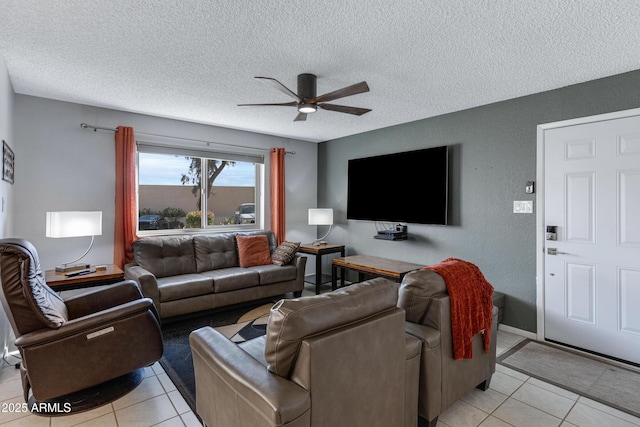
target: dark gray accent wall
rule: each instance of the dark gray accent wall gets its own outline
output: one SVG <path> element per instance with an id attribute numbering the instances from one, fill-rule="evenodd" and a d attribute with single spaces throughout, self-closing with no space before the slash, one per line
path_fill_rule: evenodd
<path id="1" fill-rule="evenodd" d="M 318 207 L 334 207 L 334 226 L 328 241 L 347 244 L 347 254 L 367 254 L 429 265 L 450 257 L 462 258 L 476 264 L 496 289 L 506 294 L 504 324 L 531 332 L 536 332 L 536 220 L 534 203 L 534 214 L 513 214 L 513 200 L 535 200 L 535 194 L 525 194 L 526 181 L 536 180 L 536 125 L 640 107 L 640 70 L 528 96 L 321 143 L 318 155 Z M 450 145 L 450 225 L 444 226 L 409 224 L 409 241 L 375 241 L 376 222 L 346 220 L 348 159 L 431 147 Z M 395 200 L 393 188 L 379 188 L 380 202 L 405 204 L 406 209 L 426 209 L 430 201 L 421 195 L 419 182 L 407 182 L 409 186 L 415 187 L 415 197 L 411 200 Z"/>

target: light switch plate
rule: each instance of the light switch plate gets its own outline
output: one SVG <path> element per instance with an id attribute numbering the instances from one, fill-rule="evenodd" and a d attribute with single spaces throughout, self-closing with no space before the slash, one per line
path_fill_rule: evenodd
<path id="1" fill-rule="evenodd" d="M 514 201 L 513 204 L 513 213 L 533 213 L 533 201 Z"/>

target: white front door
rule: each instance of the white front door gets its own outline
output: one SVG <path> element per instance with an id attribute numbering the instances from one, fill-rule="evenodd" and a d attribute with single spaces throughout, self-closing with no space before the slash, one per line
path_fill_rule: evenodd
<path id="1" fill-rule="evenodd" d="M 547 129 L 543 131 L 544 157 L 544 220 L 545 236 L 543 262 L 544 338 L 635 363 L 640 363 L 640 116 L 629 117 Z M 548 240 L 553 229 L 548 226 L 557 227 L 556 240 Z"/>

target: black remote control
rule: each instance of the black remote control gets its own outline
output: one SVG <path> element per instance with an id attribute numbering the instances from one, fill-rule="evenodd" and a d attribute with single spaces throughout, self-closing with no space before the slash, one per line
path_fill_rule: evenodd
<path id="1" fill-rule="evenodd" d="M 72 277 L 76 276 L 89 274 L 94 272 L 97 270 L 83 270 L 79 271 L 66 274 L 64 275 L 67 277 Z"/>

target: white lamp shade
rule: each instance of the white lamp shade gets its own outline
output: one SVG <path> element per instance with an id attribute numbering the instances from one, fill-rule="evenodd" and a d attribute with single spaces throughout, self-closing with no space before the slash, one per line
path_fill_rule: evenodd
<path id="1" fill-rule="evenodd" d="M 87 236 L 94 236 L 102 234 L 102 211 L 64 211 L 62 212 L 46 212 L 46 237 L 57 238 L 61 238 Z"/>
<path id="2" fill-rule="evenodd" d="M 308 221 L 309 225 L 333 225 L 333 209 L 329 208 L 313 208 L 308 210 Z"/>

